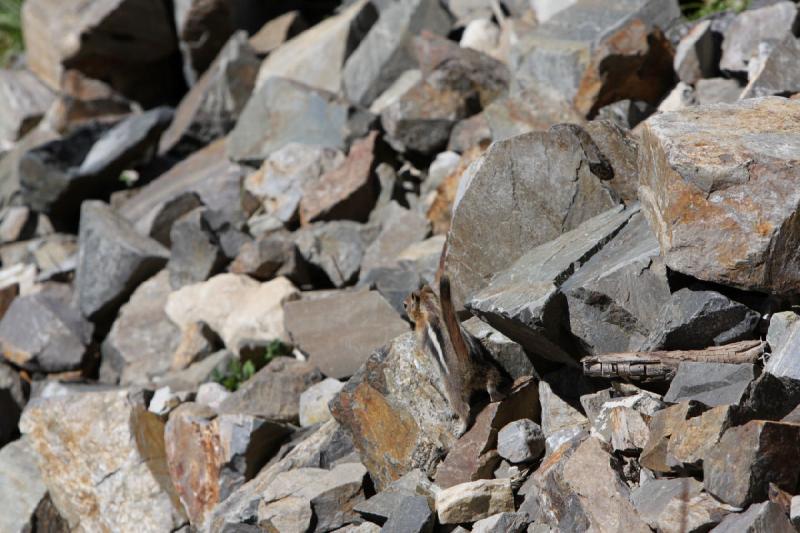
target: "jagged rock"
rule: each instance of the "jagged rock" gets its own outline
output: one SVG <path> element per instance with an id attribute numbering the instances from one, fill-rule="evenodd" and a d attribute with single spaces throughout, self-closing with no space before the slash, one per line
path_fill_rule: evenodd
<path id="1" fill-rule="evenodd" d="M 360 269 L 362 259 L 367 247 L 374 239 L 377 233 L 377 228 L 350 221 L 335 221 L 324 223 L 318 223 L 302 229 L 297 233 L 295 241 L 303 259 L 311 265 L 320 269 L 335 287 L 341 287 L 355 280 Z"/>
<path id="2" fill-rule="evenodd" d="M 658 242 L 653 235 L 644 216 L 637 212 L 619 233 L 570 277 L 560 289 L 566 297 L 569 313 L 570 330 L 580 341 L 585 350 L 594 354 L 643 350 L 650 334 L 659 331 L 658 327 L 665 305 L 669 302 L 670 293 L 666 270 L 658 257 L 659 253 Z"/>
<path id="3" fill-rule="evenodd" d="M 350 151 L 343 163 L 334 169 L 323 174 L 316 182 L 306 184 L 299 206 L 300 222 L 305 225 L 316 221 L 345 219 L 363 222 L 367 220 L 378 197 L 378 184 L 374 170 L 377 165 L 384 157 L 377 131 L 373 131 L 364 138 L 354 142 Z"/>
<path id="4" fill-rule="evenodd" d="M 700 414 L 704 410 L 704 406 L 695 402 L 685 401 L 656 412 L 651 418 L 649 425 L 649 438 L 640 455 L 640 465 L 656 472 L 668 473 L 672 471 L 674 467 L 668 463 L 668 447 L 670 438 L 685 421 Z"/>
<path id="5" fill-rule="evenodd" d="M 14 300 L 0 323 L 0 348 L 5 359 L 13 364 L 32 372 L 56 373 L 82 369 L 85 363 L 94 328 L 92 324 L 82 317 L 80 311 L 70 302 L 71 294 L 68 290 L 66 294 L 56 290 L 46 291 L 18 297 Z"/>
<path id="6" fill-rule="evenodd" d="M 174 222 L 170 232 L 170 238 L 171 244 L 170 257 L 167 267 L 170 285 L 175 290 L 185 286 L 206 281 L 213 275 L 221 271 L 225 263 L 225 257 L 218 243 L 217 238 L 205 222 L 203 216 L 205 212 L 205 208 L 198 208 L 191 211 Z"/>
<path id="7" fill-rule="evenodd" d="M 638 200 L 638 140 L 626 129 L 608 120 L 597 119 L 586 123 L 585 128 L 587 132 L 611 165 L 614 174 L 612 179 L 608 182 L 610 186 L 628 206 Z"/>
<path id="8" fill-rule="evenodd" d="M 175 148 L 185 152 L 191 152 L 227 134 L 234 126 L 253 90 L 257 73 L 260 63 L 255 51 L 248 43 L 246 32 L 240 31 L 235 33 L 220 51 L 210 68 L 201 70 L 203 74 L 184 97 L 176 110 L 174 119 L 160 140 L 159 151 L 163 153 Z"/>
<path id="9" fill-rule="evenodd" d="M 485 108 L 482 114 L 486 119 L 491 135 L 491 140 L 500 141 L 534 131 L 546 130 L 554 125 L 562 123 L 583 124 L 586 120 L 566 99 L 562 94 L 536 86 L 532 86 L 520 92 L 514 92 L 504 98 L 500 98 Z"/>
<path id="10" fill-rule="evenodd" d="M 413 470 L 388 485 L 385 489 L 355 506 L 354 510 L 367 519 L 380 523 L 386 521 L 393 512 L 406 498 L 414 496 L 424 496 L 431 505 L 434 501 L 434 487 L 425 474 L 420 470 Z"/>
<path id="11" fill-rule="evenodd" d="M 9 243 L 21 240 L 30 239 L 33 235 L 37 222 L 37 217 L 32 213 L 30 209 L 24 206 L 11 206 L 3 210 L 2 219 L 2 223 L 0 223 L 0 243 Z"/>
<path id="12" fill-rule="evenodd" d="M 423 241 L 428 234 L 428 222 L 421 213 L 403 208 L 393 200 L 382 212 L 381 229 L 375 239 L 366 249 L 361 264 L 362 276 L 377 268 L 391 266 L 397 261 L 397 257 L 411 245 Z"/>
<path id="13" fill-rule="evenodd" d="M 203 322 L 219 335 L 227 348 L 235 353 L 250 345 L 278 340 L 289 341 L 284 325 L 283 303 L 299 298 L 299 291 L 285 278 L 278 278 L 265 283 L 260 283 L 245 276 L 233 274 L 220 274 L 205 282 L 187 286 L 169 295 L 165 309 L 168 317 L 183 330 L 194 323 Z"/>
<path id="14" fill-rule="evenodd" d="M 261 28 L 250 37 L 249 43 L 260 57 L 266 56 L 277 49 L 287 41 L 308 28 L 308 24 L 299 10 L 294 10 L 267 21 Z"/>
<path id="15" fill-rule="evenodd" d="M 496 53 L 500 37 L 500 29 L 495 23 L 486 18 L 472 20 L 465 27 L 461 38 L 459 42 L 459 46 L 475 50 L 491 56 Z"/>
<path id="16" fill-rule="evenodd" d="M 660 317 L 651 329 L 651 334 L 647 342 L 647 349 L 655 350 L 659 349 L 678 350 L 701 349 L 713 345 L 722 345 L 750 339 L 761 315 L 742 304 L 731 300 L 718 292 L 706 290 L 695 290 L 684 288 L 672 294 L 667 302 L 661 304 L 658 311 Z"/>
<path id="17" fill-rule="evenodd" d="M 282 77 L 298 81 L 312 87 L 332 92 L 340 92 L 342 87 L 343 67 L 347 59 L 378 18 L 378 14 L 375 4 L 366 0 L 360 0 L 353 3 L 340 13 L 323 21 L 300 34 L 273 51 L 263 63 L 258 74 L 257 87 L 261 86 L 271 77 Z"/>
<path id="18" fill-rule="evenodd" d="M 736 507 L 744 507 L 753 502 L 762 501 L 767 498 L 767 488 L 770 483 L 774 483 L 780 488 L 791 491 L 796 487 L 800 473 L 800 468 L 793 459 L 795 451 L 793 444 L 800 434 L 800 425 L 759 420 L 755 420 L 744 425 L 728 429 L 723 435 L 719 442 L 703 460 L 704 485 L 707 491 L 722 501 Z"/>
<path id="19" fill-rule="evenodd" d="M 299 401 L 299 420 L 301 427 L 309 427 L 319 423 L 325 422 L 331 419 L 330 411 L 328 406 L 330 401 L 339 393 L 344 385 L 341 381 L 331 378 L 327 378 L 324 380 L 311 386 L 301 393 Z"/>
<path id="20" fill-rule="evenodd" d="M 20 422 L 20 429 L 38 454 L 42 477 L 55 506 L 67 522 L 70 530 L 122 531 L 143 530 L 163 531 L 175 529 L 186 522 L 166 470 L 162 420 L 133 398 L 129 398 L 126 390 L 71 391 L 65 395 L 33 400 L 27 407 Z"/>
<path id="21" fill-rule="evenodd" d="M 245 189 L 260 201 L 266 213 L 273 215 L 285 224 L 295 222 L 298 216 L 298 210 L 305 188 L 311 184 L 316 184 L 321 176 L 340 166 L 345 160 L 344 153 L 332 148 L 296 143 L 290 143 L 269 155 L 258 171 L 248 176 L 245 181 Z"/>
<path id="22" fill-rule="evenodd" d="M 697 401 L 709 406 L 728 405 L 734 405 L 739 404 L 752 381 L 756 378 L 756 370 L 752 364 L 737 364 L 686 362 L 681 362 L 664 398 L 665 402 L 674 403 L 690 400 Z"/>
<path id="23" fill-rule="evenodd" d="M 683 531 L 707 530 L 720 522 L 731 511 L 702 491 L 703 484 L 691 478 L 650 480 L 631 493 L 631 500 L 639 514 L 652 528 L 665 533 L 679 533 Z"/>
<path id="24" fill-rule="evenodd" d="M 10 533 L 21 533 L 27 531 L 39 531 L 33 527 L 38 524 L 35 516 L 37 509 L 46 498 L 47 490 L 39 470 L 36 453 L 31 447 L 28 438 L 23 438 L 2 446 L 0 450 L 0 530 Z"/>
<path id="25" fill-rule="evenodd" d="M 658 115 L 648 120 L 643 129 L 640 196 L 643 207 L 659 240 L 665 261 L 671 269 L 705 280 L 747 289 L 778 292 L 794 290 L 798 285 L 793 251 L 796 246 L 792 224 L 800 197 L 790 185 L 791 179 L 787 173 L 792 160 L 791 153 L 775 148 L 777 140 L 784 146 L 794 141 L 797 129 L 792 118 L 800 114 L 800 103 L 780 98 L 748 99 L 734 105 L 718 104 Z M 743 195 L 751 200 L 745 203 L 738 201 Z"/>
<path id="26" fill-rule="evenodd" d="M 86 201 L 81 208 L 78 262 L 75 285 L 81 312 L 89 318 L 105 317 L 114 313 L 140 283 L 163 268 L 167 261 L 168 253 L 159 243 L 138 233 L 130 223 L 121 217 L 105 204 L 97 201 Z"/>
<path id="27" fill-rule="evenodd" d="M 478 146 L 486 149 L 492 141 L 492 133 L 490 129 L 488 121 L 484 113 L 479 113 L 455 124 L 452 130 L 447 149 L 459 153 L 464 153 L 474 146 Z"/>
<path id="28" fill-rule="evenodd" d="M 148 106 L 178 95 L 182 88 L 183 81 L 179 71 L 175 70 L 174 57 L 177 47 L 171 14 L 166 5 L 156 0 L 137 1 L 113 0 L 92 3 L 88 5 L 62 4 L 55 6 L 48 0 L 36 0 L 26 3 L 21 13 L 27 66 L 53 89 L 60 90 L 67 69 L 75 69 L 90 78 L 107 80 L 113 88 L 127 96 Z"/>
<path id="29" fill-rule="evenodd" d="M 577 370 L 567 368 L 545 374 L 539 384 L 539 396 L 542 409 L 541 426 L 547 441 L 547 450 L 548 454 L 558 449 L 565 440 L 569 440 L 578 433 L 588 429 L 589 422 L 586 416 L 580 411 L 580 397 L 591 391 L 590 385 Z"/>
<path id="30" fill-rule="evenodd" d="M 790 377 L 778 377 L 768 372 L 764 372 L 752 383 L 744 399 L 738 407 L 736 417 L 737 424 L 741 424 L 747 421 L 756 419 L 769 420 L 780 420 L 789 414 L 800 402 L 800 382 Z"/>
<path id="31" fill-rule="evenodd" d="M 784 377 L 796 379 L 800 379 L 800 367 L 793 354 L 797 353 L 795 347 L 800 339 L 800 316 L 791 311 L 773 314 L 770 320 L 767 341 L 771 349 L 771 355 L 765 366 L 765 371 L 779 377 Z"/>
<path id="32" fill-rule="evenodd" d="M 259 510 L 258 519 L 259 530 L 274 531 L 299 532 L 306 532 L 311 528 L 314 516 L 311 507 L 310 502 L 305 498 L 289 496 L 272 503 L 260 506 Z"/>
<path id="33" fill-rule="evenodd" d="M 506 513 L 500 513 L 478 521 L 473 526 L 472 531 L 478 533 L 490 533 L 500 531 L 511 533 L 520 533 L 526 530 L 529 522 L 528 516 L 523 513 L 504 512 Z"/>
<path id="34" fill-rule="evenodd" d="M 413 46 L 413 37 L 425 30 L 444 36 L 450 29 L 451 21 L 448 13 L 437 0 L 408 0 L 391 4 L 381 11 L 379 18 L 347 60 L 342 71 L 342 86 L 346 95 L 351 101 L 364 105 L 369 105 L 405 71 L 415 66 Z"/>
<path id="35" fill-rule="evenodd" d="M 796 531 L 780 506 L 772 502 L 765 502 L 753 505 L 742 513 L 730 513 L 713 531 L 717 533 L 736 533 L 740 532 L 747 533 L 789 533 Z"/>
<path id="36" fill-rule="evenodd" d="M 514 512 L 514 502 L 509 479 L 503 480 L 482 480 L 464 483 L 439 491 L 436 495 L 436 501 L 435 505 L 439 522 L 443 524 L 454 524 L 474 522 L 501 512 Z"/>
<path id="37" fill-rule="evenodd" d="M 254 91 L 241 113 L 240 118 L 229 135 L 227 151 L 230 158 L 237 161 L 259 165 L 273 152 L 292 142 L 325 146 L 345 150 L 353 140 L 366 134 L 373 119 L 372 115 L 332 93 L 310 87 L 298 82 L 282 78 L 272 77 Z"/>
<path id="38" fill-rule="evenodd" d="M 795 28 L 797 15 L 797 8 L 794 3 L 783 1 L 770 6 L 745 11 L 739 14 L 725 31 L 722 47 L 722 56 L 720 62 L 720 69 L 735 72 L 746 72 L 748 64 L 757 53 L 759 45 L 762 41 L 767 40 L 779 39 Z"/>
<path id="39" fill-rule="evenodd" d="M 0 152 L 4 152 L 12 147 L 15 142 L 33 129 L 46 113 L 54 98 L 53 93 L 32 74 L 25 70 L 11 70 L 1 69 L 0 74 L 0 91 L 3 100 L 6 104 L 0 116 Z"/>
<path id="40" fill-rule="evenodd" d="M 162 386 L 168 386 L 175 390 L 197 390 L 200 385 L 213 379 L 216 373 L 224 371 L 235 357 L 232 353 L 226 350 L 220 350 L 206 356 L 203 358 L 190 364 L 186 367 L 171 371 L 163 375 L 153 378 L 153 382 L 157 385 Z"/>
<path id="41" fill-rule="evenodd" d="M 496 363 L 514 380 L 527 376 L 535 376 L 536 373 L 530 359 L 521 346 L 478 318 L 474 317 L 462 323 L 465 330 L 479 341 Z"/>
<path id="42" fill-rule="evenodd" d="M 600 180 L 610 177 L 610 169 L 587 134 L 577 126 L 561 125 L 548 131 L 525 134 L 492 145 L 483 157 L 471 166 L 470 175 L 464 177 L 463 193 L 455 204 L 448 242 L 446 268 L 453 281 L 454 298 L 463 301 L 485 285 L 492 275 L 510 266 L 528 250 L 551 240 L 616 205 L 615 195 Z"/>
<path id="43" fill-rule="evenodd" d="M 377 290 L 380 294 L 401 317 L 407 318 L 404 302 L 405 298 L 412 292 L 418 290 L 423 284 L 432 282 L 434 277 L 425 277 L 415 265 L 403 261 L 391 266 L 374 268 L 365 274 L 361 274 L 357 286 Z"/>
<path id="44" fill-rule="evenodd" d="M 286 304 L 285 309 L 287 330 L 294 344 L 308 356 L 309 361 L 318 366 L 324 375 L 339 379 L 353 375 L 366 360 L 372 352 L 408 330 L 408 325 L 375 290 L 337 293 L 320 299 L 304 299 Z"/>
<path id="45" fill-rule="evenodd" d="M 625 453 L 640 452 L 645 446 L 650 437 L 648 424 L 655 413 L 664 407 L 663 403 L 651 393 L 642 393 L 604 402 L 598 413 L 592 420 L 592 425 L 602 439 L 609 443 L 614 451 Z M 582 396 L 581 401 L 582 405 L 586 396 Z"/>
<path id="46" fill-rule="evenodd" d="M 667 461 L 672 466 L 687 469 L 701 467 L 703 459 L 714 449 L 725 431 L 732 425 L 734 416 L 731 406 L 727 405 L 722 405 L 712 408 L 698 416 L 679 422 L 669 440 L 667 447 Z"/>
<path id="47" fill-rule="evenodd" d="M 380 531 L 387 533 L 432 533 L 435 521 L 433 512 L 431 511 L 430 504 L 427 497 L 422 496 L 406 496 L 399 504 L 390 515 L 387 521 Z"/>
<path id="48" fill-rule="evenodd" d="M 172 481 L 191 522 L 198 528 L 203 526 L 211 509 L 256 474 L 278 448 L 284 436 L 290 432 L 288 427 L 254 416 L 243 414 L 217 414 L 210 408 L 193 403 L 187 403 L 180 406 L 171 413 L 164 430 L 164 436 L 167 464 Z"/>
<path id="49" fill-rule="evenodd" d="M 682 38 L 675 51 L 674 68 L 680 80 L 688 84 L 694 84 L 702 78 L 709 78 L 713 76 L 717 67 L 716 47 L 715 38 L 711 28 L 711 20 L 705 20 L 699 22 Z"/>
<path id="50" fill-rule="evenodd" d="M 721 103 L 735 103 L 739 98 L 742 92 L 742 88 L 737 80 L 724 78 L 699 79 L 696 84 L 693 96 L 697 104 L 702 105 Z"/>
<path id="51" fill-rule="evenodd" d="M 793 34 L 788 33 L 783 39 L 776 43 L 768 55 L 754 74 L 742 93 L 741 98 L 750 98 L 800 92 L 800 77 L 788 66 L 796 63 L 800 56 L 800 44 Z"/>
<path id="52" fill-rule="evenodd" d="M 122 385 L 147 383 L 152 376 L 165 373 L 170 369 L 171 361 L 164 355 L 173 353 L 177 349 L 180 338 L 180 333 L 177 327 L 169 321 L 164 311 L 167 299 L 171 291 L 168 272 L 164 270 L 143 283 L 135 290 L 130 299 L 122 308 L 102 346 L 103 357 L 101 374 L 108 380 L 119 380 Z"/>
<path id="53" fill-rule="evenodd" d="M 176 370 L 185 369 L 193 363 L 202 359 L 222 348 L 223 344 L 215 332 L 205 324 L 199 322 L 190 325 L 186 327 L 178 333 L 179 340 L 171 358 L 171 369 Z M 160 310 L 163 313 L 164 304 Z"/>
<path id="54" fill-rule="evenodd" d="M 199 405 L 207 406 L 217 412 L 220 404 L 231 394 L 224 386 L 214 382 L 210 382 L 208 383 L 204 383 L 199 386 L 194 401 Z"/>
<path id="55" fill-rule="evenodd" d="M 452 409 L 439 391 L 443 386 L 434 362 L 419 351 L 414 334 L 409 332 L 393 340 L 389 345 L 374 353 L 352 378 L 348 381 L 340 394 L 331 404 L 332 415 L 352 434 L 354 443 L 378 491 L 414 468 L 419 468 L 431 475 L 437 463 L 463 430 L 455 419 Z"/>
<path id="56" fill-rule="evenodd" d="M 515 84 L 520 87 L 544 84 L 570 101 L 581 114 L 590 115 L 606 104 L 623 99 L 643 100 L 655 105 L 672 88 L 672 48 L 662 32 L 682 15 L 676 1 L 658 2 L 641 0 L 612 5 L 579 2 L 562 10 L 523 38 L 514 48 L 512 60 Z M 605 66 L 613 62 L 616 68 Z"/>
<path id="57" fill-rule="evenodd" d="M 310 275 L 306 264 L 292 238 L 288 235 L 280 233 L 262 235 L 254 241 L 245 242 L 241 247 L 237 256 L 229 266 L 229 271 L 235 274 L 245 274 L 261 281 L 268 281 L 274 278 L 284 276 L 298 286 L 307 283 Z"/>
<path id="58" fill-rule="evenodd" d="M 473 295 L 467 303 L 469 309 L 510 338 L 521 344 L 528 352 L 555 361 L 575 364 L 573 356 L 564 348 L 565 342 L 557 329 L 561 317 L 560 286 L 580 265 L 584 263 L 619 231 L 638 210 L 638 208 L 624 210 L 619 206 L 589 220 L 551 241 L 530 250 L 507 269 L 498 273 L 485 288 Z M 448 253 L 454 248 L 449 246 Z"/>
<path id="59" fill-rule="evenodd" d="M 287 357 L 279 357 L 274 359 L 219 404 L 218 412 L 229 414 L 244 414 L 282 422 L 297 423 L 299 419 L 301 394 L 312 385 L 319 382 L 323 379 L 318 369 L 312 364 Z"/>
<path id="60" fill-rule="evenodd" d="M 549 20 L 558 13 L 578 2 L 578 0 L 531 0 L 531 6 L 535 12 L 537 21 L 541 23 L 547 22 Z"/>
<path id="61" fill-rule="evenodd" d="M 542 455 L 544 451 L 545 439 L 541 427 L 530 419 L 521 419 L 506 425 L 498 433 L 497 451 L 500 456 L 512 463 L 519 463 L 532 461 Z"/>

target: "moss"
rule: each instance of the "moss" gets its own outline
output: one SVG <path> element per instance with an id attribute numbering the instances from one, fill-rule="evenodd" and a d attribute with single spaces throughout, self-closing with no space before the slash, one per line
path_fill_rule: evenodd
<path id="1" fill-rule="evenodd" d="M 21 17 L 21 9 L 23 0 L 0 0 L 0 66 L 4 66 L 8 65 L 15 55 L 19 53 L 23 50 L 23 39 Z"/>
<path id="2" fill-rule="evenodd" d="M 691 20 L 696 20 L 717 12 L 730 11 L 738 12 L 742 11 L 748 7 L 749 0 L 701 0 L 697 1 L 682 2 L 682 9 L 684 16 Z"/>

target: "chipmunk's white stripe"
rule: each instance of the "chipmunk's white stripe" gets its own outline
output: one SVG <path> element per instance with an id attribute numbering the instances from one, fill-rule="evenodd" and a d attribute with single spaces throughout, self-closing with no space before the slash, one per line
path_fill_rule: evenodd
<path id="1" fill-rule="evenodd" d="M 449 374 L 449 369 L 445 361 L 443 353 L 438 337 L 433 329 L 429 323 L 427 326 L 427 332 L 430 339 L 435 349 L 436 355 L 438 359 L 440 364 L 444 370 L 446 374 Z"/>

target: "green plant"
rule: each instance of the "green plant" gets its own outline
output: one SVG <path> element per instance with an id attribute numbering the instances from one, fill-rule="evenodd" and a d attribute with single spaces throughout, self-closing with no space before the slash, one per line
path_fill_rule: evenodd
<path id="1" fill-rule="evenodd" d="M 748 7 L 749 0 L 700 0 L 691 2 L 683 2 L 681 7 L 684 15 L 691 20 L 699 19 L 717 12 L 728 11 L 740 12 Z"/>
<path id="2" fill-rule="evenodd" d="M 23 0 L 0 0 L 0 66 L 6 66 L 14 55 L 22 51 L 23 47 L 23 41 L 21 11 Z"/>
<path id="3" fill-rule="evenodd" d="M 276 357 L 291 354 L 291 348 L 279 340 L 273 340 L 268 343 L 262 352 L 248 350 L 248 354 L 243 353 L 241 359 L 231 359 L 224 370 L 216 369 L 212 372 L 211 380 L 220 384 L 230 391 L 237 391 L 241 385 L 252 377 L 257 372 Z"/>

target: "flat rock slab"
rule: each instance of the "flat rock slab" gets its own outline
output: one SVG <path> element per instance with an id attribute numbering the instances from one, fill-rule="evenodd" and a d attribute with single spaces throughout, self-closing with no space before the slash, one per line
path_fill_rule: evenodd
<path id="1" fill-rule="evenodd" d="M 474 522 L 502 512 L 514 512 L 514 506 L 513 496 L 509 479 L 498 479 L 496 480 L 482 480 L 464 483 L 442 490 L 436 494 L 436 509 L 439 521 L 443 524 L 454 524 Z"/>
<path id="2" fill-rule="evenodd" d="M 643 208 L 658 238 L 663 256 L 670 269 L 704 280 L 751 290 L 778 292 L 796 291 L 800 286 L 800 260 L 795 253 L 798 245 L 796 212 L 800 203 L 800 191 L 794 185 L 794 167 L 798 164 L 795 146 L 800 146 L 800 102 L 774 97 L 743 100 L 736 104 L 718 104 L 659 114 L 648 120 L 643 127 L 640 157 L 640 197 Z"/>
<path id="3" fill-rule="evenodd" d="M 756 377 L 756 370 L 753 364 L 735 364 L 684 362 L 679 365 L 678 370 L 670 385 L 669 389 L 664 397 L 664 401 L 674 403 L 690 400 L 697 401 L 709 406 L 728 405 L 737 405 L 743 398 L 750 384 Z"/>
<path id="4" fill-rule="evenodd" d="M 721 521 L 730 511 L 706 493 L 703 492 L 703 484 L 692 478 L 676 478 L 674 479 L 661 479 L 648 481 L 631 493 L 631 499 L 639 514 L 651 527 L 659 531 L 671 532 L 703 530 L 712 527 Z"/>
<path id="5" fill-rule="evenodd" d="M 800 347 L 800 315 L 790 311 L 774 314 L 771 318 L 767 337 L 772 353 L 765 367 L 765 371 L 778 377 L 785 377 L 800 380 L 800 362 L 796 356 Z"/>
<path id="6" fill-rule="evenodd" d="M 739 14 L 725 30 L 720 65 L 720 69 L 735 72 L 744 72 L 748 70 L 748 64 L 758 53 L 759 44 L 764 41 L 779 39 L 794 29 L 797 18 L 797 7 L 793 2 L 781 1 L 756 9 L 747 10 Z"/>
<path id="7" fill-rule="evenodd" d="M 772 502 L 764 502 L 750 506 L 744 513 L 730 513 L 713 531 L 717 533 L 737 533 L 741 532 L 754 533 L 791 533 L 797 531 L 789 520 L 781 506 Z"/>
<path id="8" fill-rule="evenodd" d="M 372 352 L 408 330 L 408 326 L 384 299 L 375 291 L 362 291 L 334 294 L 325 298 L 292 302 L 285 305 L 286 327 L 294 344 L 308 355 L 309 361 L 318 366 L 325 376 L 339 379 L 353 375 L 366 360 Z"/>

